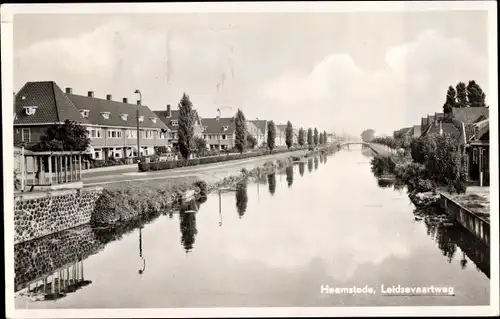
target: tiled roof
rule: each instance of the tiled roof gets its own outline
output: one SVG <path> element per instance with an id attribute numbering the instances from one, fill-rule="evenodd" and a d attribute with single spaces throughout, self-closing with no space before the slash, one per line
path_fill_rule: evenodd
<path id="1" fill-rule="evenodd" d="M 249 120 L 258 127 L 262 133 L 266 132 L 267 128 L 267 120 Z"/>
<path id="2" fill-rule="evenodd" d="M 489 118 L 489 108 L 485 107 L 466 107 L 462 108 L 452 108 L 452 113 L 454 120 L 465 123 L 474 123 L 483 118 Z"/>
<path id="3" fill-rule="evenodd" d="M 177 126 L 173 126 L 171 122 L 173 120 L 178 120 L 179 116 L 179 111 L 177 110 L 171 110 L 171 116 L 167 118 L 167 111 L 153 111 L 162 122 L 171 130 L 177 130 L 178 127 Z"/>
<path id="4" fill-rule="evenodd" d="M 88 121 L 81 116 L 77 108 L 74 104 L 54 81 L 46 81 L 44 82 L 27 82 L 16 95 L 15 100 L 15 116 L 14 124 L 30 124 L 55 123 L 64 122 L 66 119 L 80 123 L 87 123 Z M 38 106 L 34 115 L 27 115 L 24 110 L 24 106 Z"/>
<path id="5" fill-rule="evenodd" d="M 254 123 L 250 121 L 246 121 L 247 129 L 247 133 L 252 134 L 256 131 L 260 131 L 259 129 Z M 262 134 L 263 133 L 259 132 L 258 134 Z"/>
<path id="6" fill-rule="evenodd" d="M 66 94 L 69 98 L 79 110 L 89 110 L 88 122 L 95 125 L 110 126 L 135 127 L 137 126 L 136 112 L 138 107 L 136 104 L 131 104 L 110 100 L 72 94 Z M 144 121 L 139 123 L 141 128 L 146 128 L 167 129 L 166 125 L 146 106 L 142 105 L 139 108 L 139 115 L 144 117 Z M 110 112 L 109 119 L 105 119 L 100 112 Z M 122 119 L 122 114 L 128 114 L 126 120 Z M 157 118 L 156 123 L 152 122 L 152 118 Z"/>
<path id="7" fill-rule="evenodd" d="M 440 129 L 442 128 L 443 134 L 449 134 L 457 138 L 461 136 L 461 131 L 452 123 L 443 123 L 440 125 L 438 124 L 429 126 L 429 127 L 426 131 L 422 133 L 423 136 L 428 135 L 434 134 L 438 134 L 440 133 Z"/>
<path id="8" fill-rule="evenodd" d="M 171 110 L 171 116 L 167 118 L 167 111 L 165 110 L 163 111 L 153 111 L 154 114 L 172 131 L 176 131 L 178 128 L 178 126 L 173 126 L 172 124 L 172 120 L 178 120 L 179 118 L 179 111 L 177 110 Z M 200 121 L 201 121 L 196 110 L 193 110 L 195 114 L 195 117 Z"/>
<path id="9" fill-rule="evenodd" d="M 202 122 L 204 127 L 205 127 L 204 133 L 214 134 L 215 133 L 221 133 L 230 134 L 234 133 L 235 129 L 235 123 L 234 118 L 219 118 L 219 121 L 215 118 L 202 118 Z M 221 128 L 225 126 L 229 127 L 226 131 L 222 131 Z"/>

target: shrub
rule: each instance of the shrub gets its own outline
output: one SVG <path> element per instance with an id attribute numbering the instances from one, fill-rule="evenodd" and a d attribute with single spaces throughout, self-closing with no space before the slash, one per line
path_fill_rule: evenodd
<path id="1" fill-rule="evenodd" d="M 380 176 L 386 174 L 394 174 L 396 166 L 396 165 L 392 158 L 388 156 L 385 156 L 377 155 L 371 159 L 371 169 L 375 176 Z"/>

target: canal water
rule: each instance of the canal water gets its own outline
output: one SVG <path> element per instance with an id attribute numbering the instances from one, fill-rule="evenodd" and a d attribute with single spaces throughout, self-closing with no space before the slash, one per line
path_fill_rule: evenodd
<path id="1" fill-rule="evenodd" d="M 316 157 L 290 167 L 282 173 L 266 176 L 257 182 L 239 185 L 236 192 L 209 195 L 204 203 L 196 203 L 171 214 L 166 213 L 138 228 L 129 229 L 119 236 L 112 236 L 87 225 L 73 231 L 72 235 L 59 234 L 21 246 L 16 246 L 16 258 L 31 259 L 28 267 L 15 269 L 18 284 L 54 273 L 54 256 L 68 256 L 68 262 L 82 258 L 79 269 L 87 284 L 61 298 L 35 301 L 25 296 L 16 297 L 16 308 L 131 308 L 293 306 L 350 306 L 489 305 L 489 250 L 476 241 L 460 227 L 442 228 L 414 218 L 414 208 L 404 191 L 379 183 L 370 171 L 370 151 L 359 146 L 326 156 Z M 387 288 L 398 285 L 416 287 L 453 287 L 453 295 L 429 296 L 387 295 Z M 324 294 L 320 288 L 347 288 L 369 286 L 375 293 L 345 294 Z M 52 257 L 42 257 L 43 253 L 52 250 Z"/>

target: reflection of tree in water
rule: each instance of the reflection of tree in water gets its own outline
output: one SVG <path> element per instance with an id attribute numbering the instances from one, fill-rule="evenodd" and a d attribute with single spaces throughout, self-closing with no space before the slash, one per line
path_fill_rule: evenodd
<path id="1" fill-rule="evenodd" d="M 362 155 L 369 158 L 373 156 L 373 152 L 368 146 L 364 145 L 362 145 Z"/>
<path id="2" fill-rule="evenodd" d="M 238 214 L 240 218 L 243 217 L 246 211 L 247 207 L 248 200 L 247 189 L 247 181 L 243 180 L 236 185 L 236 205 Z"/>
<path id="3" fill-rule="evenodd" d="M 314 169 L 317 170 L 319 165 L 319 160 L 317 155 L 314 159 Z"/>
<path id="4" fill-rule="evenodd" d="M 476 268 L 490 278 L 490 259 L 489 248 L 473 235 L 465 229 L 460 226 L 456 225 L 452 227 L 443 227 L 436 223 L 430 222 L 426 220 L 425 223 L 427 229 L 427 233 L 436 243 L 443 255 L 447 257 L 448 262 L 451 262 L 455 256 L 458 247 L 462 252 L 460 263 L 462 269 L 466 268 L 468 262 L 466 256 L 476 265 Z"/>
<path id="5" fill-rule="evenodd" d="M 324 154 L 323 163 L 326 164 L 326 162 L 327 164 L 328 154 Z"/>
<path id="6" fill-rule="evenodd" d="M 305 163 L 303 162 L 299 162 L 299 172 L 302 177 L 304 175 L 305 167 Z"/>
<path id="7" fill-rule="evenodd" d="M 378 186 L 382 188 L 388 188 L 393 186 L 394 185 L 394 181 L 385 179 L 377 179 Z"/>
<path id="8" fill-rule="evenodd" d="M 274 195 L 276 188 L 276 177 L 275 173 L 274 173 L 267 175 L 268 181 L 268 188 L 271 195 Z"/>
<path id="9" fill-rule="evenodd" d="M 311 158 L 309 159 L 308 160 L 308 169 L 309 173 L 311 173 L 313 169 L 313 159 Z"/>
<path id="10" fill-rule="evenodd" d="M 195 241 L 195 236 L 197 235 L 196 220 L 196 213 L 198 209 L 196 201 L 191 201 L 185 205 L 181 205 L 179 217 L 180 221 L 181 238 L 181 242 L 186 252 L 190 252 L 193 248 Z M 195 211 L 193 212 L 186 212 L 188 211 Z"/>
<path id="11" fill-rule="evenodd" d="M 324 157 L 323 154 L 320 154 L 319 159 L 319 160 L 322 165 Z"/>
<path id="12" fill-rule="evenodd" d="M 293 182 L 293 177 L 294 179 L 293 173 L 294 175 L 293 166 L 288 166 L 286 169 L 286 177 L 287 183 L 289 187 L 292 186 Z"/>

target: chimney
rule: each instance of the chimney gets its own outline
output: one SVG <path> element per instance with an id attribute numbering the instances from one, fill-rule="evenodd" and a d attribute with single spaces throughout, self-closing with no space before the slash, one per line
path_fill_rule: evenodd
<path id="1" fill-rule="evenodd" d="M 124 97 L 123 99 L 123 103 L 128 103 L 128 98 Z"/>
<path id="2" fill-rule="evenodd" d="M 166 107 L 166 111 L 167 111 L 166 117 L 169 118 L 171 117 L 171 106 L 169 103 Z"/>
<path id="3" fill-rule="evenodd" d="M 111 94 L 107 94 L 106 97 L 107 100 L 112 100 L 112 95 Z"/>
<path id="4" fill-rule="evenodd" d="M 141 101 L 139 100 L 137 100 L 137 105 L 141 105 Z"/>
<path id="5" fill-rule="evenodd" d="M 66 94 L 72 94 L 72 88 L 70 87 L 66 87 L 65 91 L 66 89 Z"/>
<path id="6" fill-rule="evenodd" d="M 88 97 L 94 97 L 94 92 L 92 91 L 88 91 Z"/>

